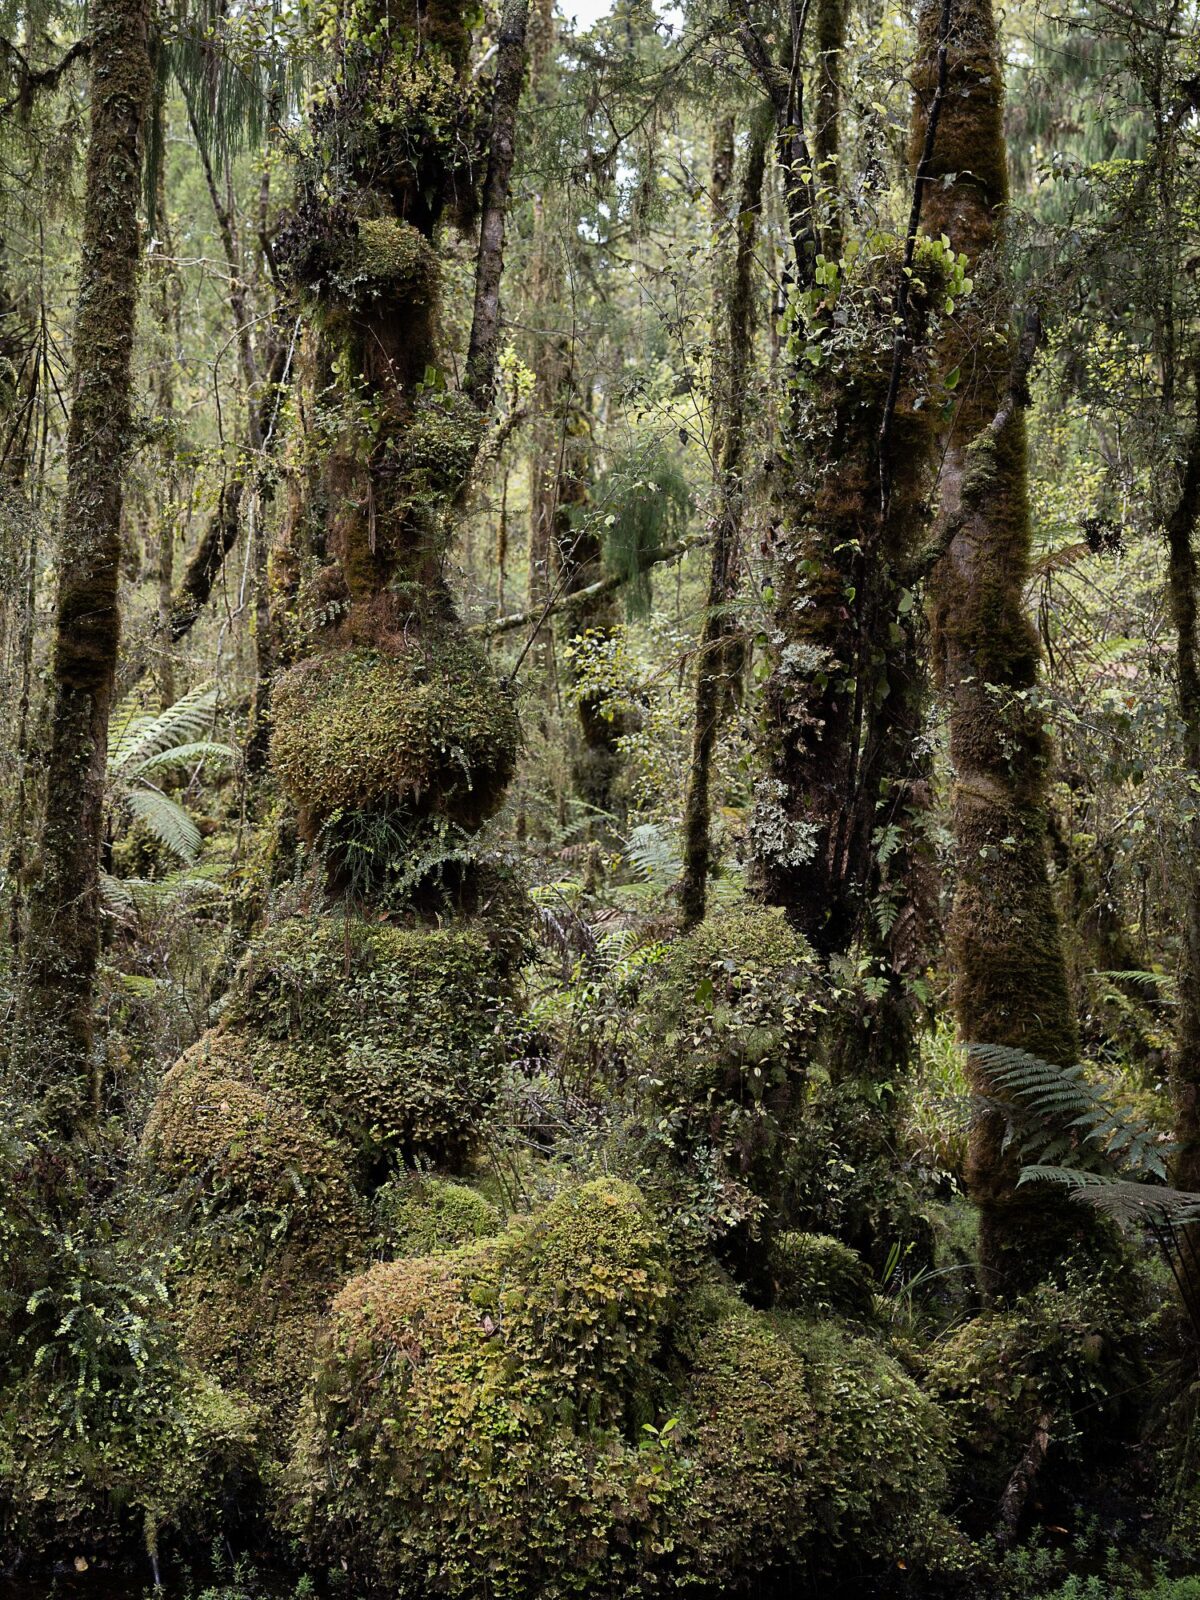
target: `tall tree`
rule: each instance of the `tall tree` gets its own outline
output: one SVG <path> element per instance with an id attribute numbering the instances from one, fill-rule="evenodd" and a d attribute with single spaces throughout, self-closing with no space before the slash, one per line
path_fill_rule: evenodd
<path id="1" fill-rule="evenodd" d="M 47 797 L 41 841 L 41 878 L 31 909 L 24 1033 L 26 1059 L 46 1076 L 55 1113 L 68 1126 L 86 1114 L 99 1090 L 93 1055 L 93 990 L 100 943 L 99 876 L 107 737 L 119 638 L 118 602 L 123 471 L 130 435 L 132 355 L 138 299 L 143 136 L 153 90 L 149 0 L 96 0 L 91 50 L 90 123 L 84 197 L 82 253 L 74 337 L 75 381 L 67 443 L 67 478 L 58 566 L 51 739 L 47 765 Z"/>
<path id="2" fill-rule="evenodd" d="M 1009 327 L 1013 302 L 999 254 L 1009 183 L 1003 119 L 1003 78 L 992 0 L 926 0 L 919 17 L 919 60 L 914 82 L 912 156 L 924 184 L 922 224 L 930 237 L 946 236 L 988 288 L 946 333 L 943 360 L 960 374 L 951 422 L 939 442 L 944 457 L 938 485 L 943 554 L 933 576 L 937 663 L 947 705 L 953 770 L 954 900 L 949 933 L 956 1019 L 964 1043 L 1013 1045 L 1061 1066 L 1075 1060 L 1078 1042 L 1057 909 L 1048 875 L 1046 793 L 1049 748 L 1035 700 L 1039 644 L 1023 600 L 1031 551 L 1023 388 L 1035 329 L 1031 324 L 1016 369 Z M 975 1121 L 966 1182 L 980 1213 L 980 1270 L 986 1292 L 1009 1296 L 1033 1281 L 1077 1233 L 1079 1210 L 1016 1186 L 1016 1153 L 1006 1148 L 1004 1115 L 994 1110 Z M 972 1084 L 987 1096 L 994 1087 L 973 1061 Z"/>

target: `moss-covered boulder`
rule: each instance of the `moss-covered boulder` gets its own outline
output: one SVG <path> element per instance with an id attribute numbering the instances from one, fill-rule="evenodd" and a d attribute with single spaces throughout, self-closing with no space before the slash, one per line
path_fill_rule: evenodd
<path id="1" fill-rule="evenodd" d="M 493 1240 L 427 1259 L 380 1264 L 345 1286 L 333 1306 L 329 1337 L 291 1470 L 311 1544 L 365 1581 L 400 1594 L 486 1595 L 497 1600 L 576 1593 L 633 1595 L 670 1531 L 664 1515 L 671 1473 L 655 1453 L 642 1451 L 613 1423 L 592 1423 L 579 1403 L 584 1369 L 613 1394 L 623 1390 L 633 1365 L 651 1351 L 666 1285 L 647 1263 L 640 1241 L 651 1236 L 637 1193 L 620 1184 L 598 1183 L 561 1197 L 540 1217 Z M 580 1354 L 565 1353 L 562 1340 L 569 1326 L 578 1338 Z M 586 1245 L 581 1230 L 595 1219 L 602 1231 Z M 560 1305 L 550 1274 L 565 1270 Z M 529 1296 L 516 1275 L 522 1264 L 529 1271 Z"/>
<path id="2" fill-rule="evenodd" d="M 780 912 L 769 908 L 746 907 L 713 916 L 671 945 L 641 995 L 637 1057 L 660 1108 L 662 1137 L 669 1147 L 684 1156 L 713 1155 L 724 1169 L 760 1200 L 775 1197 L 802 1102 L 809 1055 L 822 1007 L 822 990 L 816 958 L 806 940 L 790 928 Z"/>
<path id="3" fill-rule="evenodd" d="M 424 634 L 400 651 L 352 650 L 302 661 L 285 674 L 273 694 L 272 762 L 295 802 L 320 821 L 339 811 L 403 806 L 413 815 L 436 815 L 472 828 L 497 809 L 514 768 L 520 728 L 511 695 L 495 676 L 481 646 L 462 634 L 450 632 Z"/>
<path id="4" fill-rule="evenodd" d="M 142 1141 L 152 1171 L 182 1206 L 181 1257 L 173 1288 L 173 1306 L 185 1353 L 201 1369 L 277 1414 L 289 1412 L 308 1376 L 323 1315 L 336 1288 L 366 1255 L 367 1219 L 338 1142 L 301 1108 L 263 1091 L 228 1052 L 237 1041 L 219 1033 L 206 1036 L 167 1073 Z"/>
<path id="5" fill-rule="evenodd" d="M 431 1175 L 406 1173 L 386 1182 L 373 1196 L 377 1246 L 389 1257 L 419 1257 L 441 1254 L 500 1232 L 503 1225 L 499 1209 L 476 1189 Z"/>
<path id="6" fill-rule="evenodd" d="M 774 1304 L 780 1308 L 811 1316 L 831 1313 L 859 1319 L 870 1318 L 873 1312 L 873 1291 L 869 1273 L 860 1256 L 846 1245 L 826 1235 L 789 1231 L 772 1238 L 768 1254 L 768 1268 L 772 1282 Z"/>
<path id="7" fill-rule="evenodd" d="M 750 1593 L 762 1579 L 846 1564 L 945 1562 L 955 1543 L 937 1511 L 945 1492 L 945 1436 L 936 1409 L 878 1346 L 841 1328 L 754 1312 L 727 1290 L 703 1291 L 676 1321 L 663 1239 L 630 1186 L 606 1179 L 562 1192 L 547 1208 L 493 1238 L 438 1256 L 380 1264 L 345 1286 L 333 1306 L 328 1337 L 290 1471 L 302 1531 L 316 1551 L 385 1592 L 512 1600 L 529 1595 L 627 1597 L 679 1589 L 701 1594 Z"/>
<path id="8" fill-rule="evenodd" d="M 166 1532 L 205 1536 L 231 1484 L 252 1471 L 256 1435 L 251 1414 L 213 1382 L 187 1369 L 146 1375 L 134 1392 L 108 1391 L 107 1404 L 80 1429 L 56 1413 L 44 1383 L 33 1378 L 6 1392 L 0 1404 L 0 1548 L 33 1562 L 40 1554 L 122 1552 L 143 1543 L 153 1552 Z"/>
<path id="9" fill-rule="evenodd" d="M 267 928 L 253 944 L 226 1013 L 226 1055 L 240 1052 L 244 1074 L 299 1105 L 347 1141 L 368 1160 L 426 1160 L 451 1168 L 460 1165 L 477 1141 L 495 1095 L 511 1023 L 506 955 L 495 950 L 483 922 L 460 922 L 444 928 L 390 926 L 347 917 L 331 916 L 285 921 Z"/>

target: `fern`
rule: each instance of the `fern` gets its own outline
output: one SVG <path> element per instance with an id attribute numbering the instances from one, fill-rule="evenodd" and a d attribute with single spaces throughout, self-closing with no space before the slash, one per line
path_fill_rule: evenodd
<path id="1" fill-rule="evenodd" d="M 1108 1089 L 1089 1080 L 1082 1065 L 1056 1066 L 1026 1052 L 1006 1046 L 981 1044 L 968 1046 L 968 1057 L 1004 1097 L 994 1106 L 1008 1117 L 1011 1137 L 1024 1158 L 1036 1156 L 1036 1165 L 1115 1173 L 1166 1182 L 1166 1158 L 1172 1149 L 1157 1128 L 1122 1108 Z"/>
<path id="2" fill-rule="evenodd" d="M 193 865 L 199 853 L 202 836 L 183 805 L 163 793 L 152 779 L 188 767 L 234 765 L 238 759 L 235 749 L 210 737 L 217 706 L 217 693 L 213 687 L 199 686 L 159 714 L 146 712 L 134 696 L 119 706 L 110 736 L 107 763 L 107 778 L 115 809 L 139 824 L 183 865 Z"/>

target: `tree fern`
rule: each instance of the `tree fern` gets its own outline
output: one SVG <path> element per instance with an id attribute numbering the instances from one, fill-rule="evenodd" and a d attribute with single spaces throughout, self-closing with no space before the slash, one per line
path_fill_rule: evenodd
<path id="1" fill-rule="evenodd" d="M 164 793 L 153 780 L 164 774 L 199 765 L 232 766 L 238 758 L 234 749 L 209 737 L 217 705 L 216 689 L 200 686 L 157 715 L 144 711 L 135 697 L 123 703 L 114 719 L 107 759 L 107 775 L 113 809 L 136 822 L 184 865 L 194 864 L 201 845 L 200 831 L 182 804 Z"/>

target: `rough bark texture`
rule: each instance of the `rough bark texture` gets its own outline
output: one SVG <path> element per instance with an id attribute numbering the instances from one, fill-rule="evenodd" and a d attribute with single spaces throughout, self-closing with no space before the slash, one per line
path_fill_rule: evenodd
<path id="1" fill-rule="evenodd" d="M 1197 616 L 1196 587 L 1198 574 L 1193 539 L 1200 512 L 1200 393 L 1197 395 L 1197 418 L 1189 446 L 1180 493 L 1167 523 L 1168 588 L 1175 633 L 1176 695 L 1187 769 L 1200 779 L 1200 628 Z M 1200 1191 L 1200 824 L 1190 824 L 1190 847 L 1180 954 L 1179 1011 L 1173 1071 L 1177 1151 L 1173 1176 L 1177 1188 Z M 1185 1289 L 1194 1308 L 1200 1306 L 1200 1246 L 1187 1228 L 1180 1230 Z"/>
<path id="2" fill-rule="evenodd" d="M 100 936 L 98 883 L 108 725 L 118 647 L 118 590 L 123 468 L 130 426 L 130 371 L 139 284 L 138 206 L 143 162 L 143 132 L 153 89 L 147 0 L 98 0 L 94 17 L 90 125 L 85 187 L 82 257 L 74 338 L 76 373 L 67 444 L 67 481 L 59 556 L 52 729 L 47 776 L 47 802 L 41 843 L 42 875 L 32 910 L 26 1027 L 37 1048 L 29 1055 L 52 1084 L 56 1112 L 65 1124 L 75 1123 L 95 1100 L 92 999 Z"/>
<path id="3" fill-rule="evenodd" d="M 946 339 L 945 367 L 960 365 L 959 404 L 945 438 L 939 515 L 955 531 L 933 575 L 938 668 L 949 711 L 956 885 L 950 933 L 957 1022 L 964 1043 L 1010 1044 L 1062 1065 L 1076 1058 L 1077 1038 L 1058 915 L 1048 875 L 1045 787 L 1048 751 L 1040 717 L 1028 699 L 1038 677 L 1038 642 L 1023 603 L 1030 543 L 1024 409 L 1004 401 L 1010 385 L 1009 308 L 1004 292 L 996 291 L 977 314 L 968 310 Z M 997 244 L 1008 194 L 1001 69 L 991 0 L 954 0 L 949 21 L 946 93 L 927 176 L 922 226 L 931 238 L 945 234 L 980 274 Z M 1007 1297 L 1029 1284 L 1077 1235 L 1079 1210 L 1015 1187 L 1016 1158 L 1002 1150 L 1004 1119 L 998 1113 L 980 1119 L 972 1134 L 966 1183 L 981 1213 L 981 1273 L 986 1293 Z M 939 3 L 922 9 L 912 137 L 914 153 L 922 148 L 937 81 Z M 987 1094 L 991 1083 L 973 1066 L 974 1086 Z"/>
<path id="4" fill-rule="evenodd" d="M 750 366 L 755 244 L 769 130 L 768 118 L 760 112 L 753 121 L 734 217 L 736 242 L 731 280 L 727 286 L 719 274 L 714 294 L 715 326 L 723 330 L 723 347 L 713 352 L 717 376 L 714 386 L 716 497 L 708 589 L 697 662 L 693 743 L 684 813 L 684 872 L 680 890 L 681 913 L 685 928 L 700 923 L 705 915 L 710 857 L 710 773 L 722 714 L 728 703 L 740 663 L 737 622 L 731 610 L 739 582 L 745 487 L 745 405 Z M 718 228 L 725 228 L 725 195 L 732 155 L 732 125 L 727 142 L 714 150 L 713 198 Z"/>

